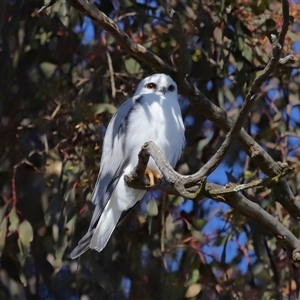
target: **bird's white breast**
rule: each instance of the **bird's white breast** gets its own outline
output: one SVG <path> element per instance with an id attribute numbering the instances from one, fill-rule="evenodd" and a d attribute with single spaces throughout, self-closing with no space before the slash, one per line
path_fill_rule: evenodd
<path id="1" fill-rule="evenodd" d="M 135 106 L 134 110 L 130 113 L 126 133 L 126 149 L 131 149 L 129 166 L 126 167 L 114 192 L 112 198 L 115 198 L 119 210 L 126 210 L 133 206 L 137 201 L 141 200 L 145 193 L 143 190 L 135 190 L 127 186 L 124 180 L 124 175 L 130 173 L 136 165 L 138 161 L 138 154 L 144 144 L 149 141 L 153 141 L 163 152 L 170 164 L 174 167 L 180 156 L 184 142 L 184 127 L 181 115 L 180 107 L 176 98 L 160 95 L 147 94 L 142 96 L 142 101 Z M 158 168 L 152 158 L 149 159 L 148 167 L 158 172 Z"/>
<path id="2" fill-rule="evenodd" d="M 136 104 L 136 108 L 130 115 L 128 127 L 128 135 L 127 139 L 128 143 L 128 149 L 132 149 L 131 160 L 131 164 L 136 165 L 138 158 L 138 154 L 145 142 L 152 141 L 162 150 L 170 164 L 174 167 L 180 156 L 184 141 L 184 128 L 182 120 L 180 108 L 177 99 L 167 93 L 165 97 L 163 94 L 153 94 L 143 95 L 140 103 Z M 152 158 L 149 162 L 148 167 L 158 171 L 158 170 Z"/>

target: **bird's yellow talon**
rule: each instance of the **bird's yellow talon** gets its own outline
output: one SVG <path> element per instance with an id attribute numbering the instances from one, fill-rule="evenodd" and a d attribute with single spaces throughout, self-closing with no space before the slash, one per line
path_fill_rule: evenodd
<path id="1" fill-rule="evenodd" d="M 148 175 L 150 182 L 150 186 L 153 186 L 155 182 L 154 183 L 154 178 L 159 179 L 160 177 L 160 175 L 158 173 L 151 169 L 147 168 L 145 171 L 145 174 Z"/>

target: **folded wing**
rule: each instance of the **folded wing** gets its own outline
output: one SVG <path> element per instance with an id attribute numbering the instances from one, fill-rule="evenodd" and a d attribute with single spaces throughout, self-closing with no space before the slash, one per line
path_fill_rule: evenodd
<path id="1" fill-rule="evenodd" d="M 95 209 L 92 218 L 88 231 L 84 237 L 79 242 L 77 246 L 70 255 L 73 259 L 81 255 L 90 248 L 90 244 L 93 237 L 93 249 L 94 247 L 99 251 L 102 246 L 97 247 L 97 241 L 102 241 L 101 244 L 106 244 L 110 236 L 118 221 L 117 215 L 120 213 L 115 210 L 113 201 L 110 202 L 112 194 L 120 178 L 122 172 L 129 162 L 130 161 L 131 149 L 127 149 L 126 144 L 126 140 L 128 121 L 128 117 L 137 102 L 141 100 L 142 96 L 136 96 L 129 99 L 121 105 L 111 120 L 107 128 L 103 144 L 100 170 L 92 196 L 92 200 L 95 205 Z M 107 235 L 103 237 L 100 236 L 94 237 L 93 236 L 97 226 L 97 235 L 100 231 L 98 226 L 105 226 L 107 229 Z M 105 212 L 102 217 L 103 212 Z"/>

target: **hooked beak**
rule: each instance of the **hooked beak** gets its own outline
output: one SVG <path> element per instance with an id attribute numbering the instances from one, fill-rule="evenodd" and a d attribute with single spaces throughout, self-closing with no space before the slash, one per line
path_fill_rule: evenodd
<path id="1" fill-rule="evenodd" d="M 165 96 L 166 91 L 167 91 L 166 87 L 162 86 L 160 87 L 159 87 L 158 91 L 163 93 Z"/>

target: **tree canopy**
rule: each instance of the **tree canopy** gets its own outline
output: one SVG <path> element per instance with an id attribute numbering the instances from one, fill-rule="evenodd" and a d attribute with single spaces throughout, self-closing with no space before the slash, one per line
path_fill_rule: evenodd
<path id="1" fill-rule="evenodd" d="M 41 0 L 1 0 L 0 8 L 0 299 L 162 299 L 298 299 L 300 291 L 299 270 L 300 251 L 299 230 L 300 208 L 299 194 L 300 186 L 300 103 L 299 99 L 300 1 L 261 1 L 241 0 L 203 1 L 63 0 L 45 2 Z M 88 228 L 93 210 L 91 195 L 98 175 L 103 138 L 110 119 L 120 105 L 134 93 L 137 85 L 142 78 L 157 72 L 169 74 L 178 84 L 183 118 L 186 130 L 186 144 L 175 170 L 166 166 L 164 157 L 151 142 L 145 145 L 142 152 L 144 158 L 153 157 L 164 176 L 122 220 L 105 249 L 100 253 L 89 251 L 78 260 L 72 261 L 68 255 Z M 148 189 L 146 177 L 127 174 L 126 182 L 133 188 Z M 136 174 L 142 174 L 145 166 L 140 160 Z"/>

